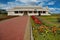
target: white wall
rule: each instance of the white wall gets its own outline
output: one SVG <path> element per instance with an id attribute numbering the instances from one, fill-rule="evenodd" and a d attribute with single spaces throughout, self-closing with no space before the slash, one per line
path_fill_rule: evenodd
<path id="1" fill-rule="evenodd" d="M 22 16 L 24 15 L 20 13 L 8 12 L 8 16 L 18 16 L 16 15 L 20 16 Z"/>
<path id="2" fill-rule="evenodd" d="M 30 9 L 10 9 L 8 12 L 8 17 L 10 15 L 11 16 L 15 15 L 13 16 L 17 15 L 22 16 L 25 14 L 23 13 L 14 13 L 14 11 L 34 11 L 35 9 L 36 8 L 32 9 L 28 8 Z M 46 13 L 41 13 L 41 15 L 51 15 L 49 14 L 48 14 L 48 10 L 44 9 L 39 8 L 41 9 L 36 9 L 36 11 L 46 11 Z M 40 15 L 37 13 L 28 13 L 27 12 L 28 16 L 35 15 Z M 9 13 L 9 11 L 10 11 L 10 12 Z"/>
<path id="3" fill-rule="evenodd" d="M 8 12 L 8 15 L 14 15 L 14 12 Z"/>
<path id="4" fill-rule="evenodd" d="M 50 15 L 47 10 L 46 13 L 41 13 L 41 15 Z"/>
<path id="5" fill-rule="evenodd" d="M 28 13 L 28 16 L 36 15 L 40 15 L 37 13 Z"/>

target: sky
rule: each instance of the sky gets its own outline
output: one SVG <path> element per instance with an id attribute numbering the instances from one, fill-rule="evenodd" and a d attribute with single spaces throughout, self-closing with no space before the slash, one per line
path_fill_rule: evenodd
<path id="1" fill-rule="evenodd" d="M 54 13 L 60 13 L 60 0 L 0 0 L 0 9 L 10 9 L 16 6 L 26 6 L 30 5 L 35 6 L 33 5 L 37 6 L 44 7 L 48 6 L 49 10 L 49 12 Z"/>

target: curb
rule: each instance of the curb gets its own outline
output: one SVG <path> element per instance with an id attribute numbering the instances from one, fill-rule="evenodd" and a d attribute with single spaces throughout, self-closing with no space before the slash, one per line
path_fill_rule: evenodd
<path id="1" fill-rule="evenodd" d="M 23 40 L 30 40 L 30 17 L 28 15 L 28 19 L 25 31 L 24 38 Z"/>

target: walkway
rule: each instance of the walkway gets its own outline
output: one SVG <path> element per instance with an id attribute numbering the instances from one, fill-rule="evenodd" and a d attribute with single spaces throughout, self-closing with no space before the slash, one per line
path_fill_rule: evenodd
<path id="1" fill-rule="evenodd" d="M 27 16 L 21 16 L 23 17 L 18 17 L 10 19 L 0 22 L 0 40 L 23 40 L 24 39 L 24 35 L 27 23 L 29 17 Z"/>

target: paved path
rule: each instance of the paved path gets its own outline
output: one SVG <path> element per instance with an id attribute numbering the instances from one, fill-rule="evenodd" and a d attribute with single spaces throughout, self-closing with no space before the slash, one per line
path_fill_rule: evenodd
<path id="1" fill-rule="evenodd" d="M 23 17 L 18 17 L 6 20 L 2 22 L 0 22 L 0 40 L 23 40 L 24 39 L 23 36 L 24 38 L 25 29 L 27 24 L 28 18 L 28 16 L 21 16 Z"/>
<path id="2" fill-rule="evenodd" d="M 28 23 L 26 27 L 24 38 L 24 40 L 31 40 L 31 35 L 30 32 L 31 34 L 30 30 L 31 32 L 30 27 L 31 27 L 30 24 L 30 16 L 28 19 Z"/>

